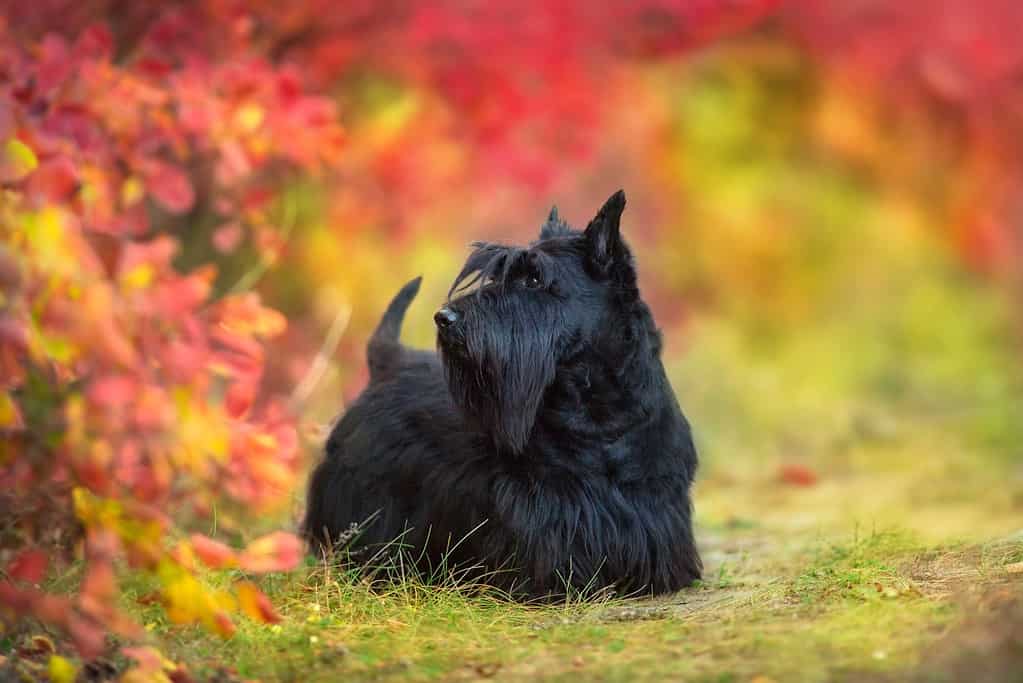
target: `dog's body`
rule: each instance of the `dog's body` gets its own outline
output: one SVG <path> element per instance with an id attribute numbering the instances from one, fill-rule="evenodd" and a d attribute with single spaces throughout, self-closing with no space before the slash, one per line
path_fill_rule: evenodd
<path id="1" fill-rule="evenodd" d="M 525 249 L 478 244 L 451 290 L 458 295 L 437 313 L 439 355 L 402 347 L 398 341 L 402 317 L 419 288 L 419 278 L 407 284 L 394 299 L 369 345 L 370 384 L 335 427 L 326 446 L 327 456 L 311 477 L 304 531 L 314 548 L 331 549 L 354 523 L 362 526 L 346 548 L 362 561 L 381 556 L 373 549 L 404 547 L 405 557 L 420 571 L 474 567 L 486 573 L 481 578 L 520 597 L 551 597 L 574 591 L 612 588 L 620 593 L 674 591 L 700 577 L 701 565 L 692 534 L 689 492 L 697 461 L 690 432 L 660 363 L 661 338 L 637 289 L 632 258 L 618 231 L 625 195 L 617 193 L 583 232 L 573 231 L 552 212 L 537 241 Z"/>

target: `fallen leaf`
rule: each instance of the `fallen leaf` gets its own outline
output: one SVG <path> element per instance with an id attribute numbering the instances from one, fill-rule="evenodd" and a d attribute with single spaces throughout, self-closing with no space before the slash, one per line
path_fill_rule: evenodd
<path id="1" fill-rule="evenodd" d="M 48 665 L 48 672 L 50 680 L 54 683 L 73 683 L 77 676 L 77 667 L 68 660 L 63 657 L 56 655 L 50 657 Z"/>
<path id="2" fill-rule="evenodd" d="M 473 666 L 474 670 L 477 675 L 483 678 L 491 678 L 497 673 L 501 665 L 498 663 L 484 663 Z"/>
<path id="3" fill-rule="evenodd" d="M 182 667 L 178 667 L 177 669 L 168 673 L 167 676 L 172 683 L 195 683 L 195 680 L 186 669 Z"/>
<path id="4" fill-rule="evenodd" d="M 146 673 L 153 673 L 160 672 L 165 669 L 171 669 L 175 668 L 174 663 L 166 658 L 160 651 L 155 648 L 148 646 L 142 646 L 140 647 L 126 647 L 121 650 L 123 654 L 137 662 L 139 670 Z"/>
<path id="5" fill-rule="evenodd" d="M 786 464 L 781 466 L 779 473 L 779 479 L 784 483 L 795 486 L 807 487 L 815 485 L 818 481 L 818 476 L 815 471 L 803 465 L 793 464 Z"/>
<path id="6" fill-rule="evenodd" d="M 105 637 L 104 628 L 93 620 L 80 617 L 72 614 L 68 622 L 68 631 L 77 650 L 83 659 L 88 660 L 98 657 L 105 650 Z"/>
<path id="7" fill-rule="evenodd" d="M 31 636 L 28 648 L 22 652 L 32 656 L 36 656 L 49 654 L 53 654 L 57 651 L 53 642 L 49 637 L 41 635 Z"/>

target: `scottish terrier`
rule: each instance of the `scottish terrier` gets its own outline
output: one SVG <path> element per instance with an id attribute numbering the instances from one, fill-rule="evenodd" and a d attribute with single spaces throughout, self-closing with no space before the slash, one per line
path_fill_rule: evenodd
<path id="1" fill-rule="evenodd" d="M 553 208 L 537 239 L 525 248 L 478 242 L 435 315 L 439 354 L 409 349 L 398 342 L 404 313 L 419 289 L 420 277 L 410 282 L 395 296 L 368 345 L 370 383 L 329 434 L 325 458 L 311 475 L 303 531 L 313 550 L 328 552 L 343 544 L 347 560 L 370 564 L 401 548 L 404 567 L 426 575 L 474 567 L 480 579 L 521 599 L 546 598 L 604 590 L 619 594 L 664 593 L 685 587 L 700 577 L 701 566 L 692 531 L 689 490 L 698 462 L 689 427 L 660 363 L 662 338 L 638 289 L 634 260 L 618 229 L 626 196 L 614 193 L 582 232 L 571 229 Z"/>

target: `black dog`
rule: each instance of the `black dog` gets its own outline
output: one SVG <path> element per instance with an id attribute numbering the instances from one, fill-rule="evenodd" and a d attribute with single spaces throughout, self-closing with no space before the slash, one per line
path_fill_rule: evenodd
<path id="1" fill-rule="evenodd" d="M 398 340 L 403 314 L 419 289 L 420 278 L 408 283 L 393 300 L 368 346 L 371 382 L 329 435 L 325 459 L 311 476 L 304 532 L 314 549 L 330 550 L 341 540 L 353 558 L 382 558 L 379 548 L 403 548 L 408 562 L 420 572 L 473 566 L 486 572 L 482 579 L 519 597 L 549 597 L 608 588 L 621 593 L 665 593 L 688 585 L 700 577 L 701 565 L 692 533 L 689 490 L 698 461 L 690 433 L 660 362 L 661 338 L 648 308 L 639 296 L 633 259 L 618 230 L 625 193 L 613 195 L 583 232 L 574 231 L 552 211 L 537 240 L 525 248 L 478 243 L 454 283 L 446 305 L 435 314 L 440 355 L 404 348 Z"/>

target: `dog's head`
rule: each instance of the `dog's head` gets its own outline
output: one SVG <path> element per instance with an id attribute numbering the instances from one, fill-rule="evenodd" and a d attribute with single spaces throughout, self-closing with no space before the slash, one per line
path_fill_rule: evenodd
<path id="1" fill-rule="evenodd" d="M 465 415 L 493 437 L 499 448 L 518 454 L 526 445 L 547 388 L 552 384 L 560 363 L 593 345 L 605 347 L 629 343 L 634 339 L 636 321 L 632 311 L 639 299 L 632 254 L 620 236 L 620 220 L 626 201 L 622 190 L 610 197 L 583 232 L 572 230 L 553 209 L 537 240 L 525 248 L 478 242 L 452 286 L 446 304 L 437 311 L 438 345 L 453 398 Z M 616 349 L 604 348 L 605 355 L 612 355 Z"/>

